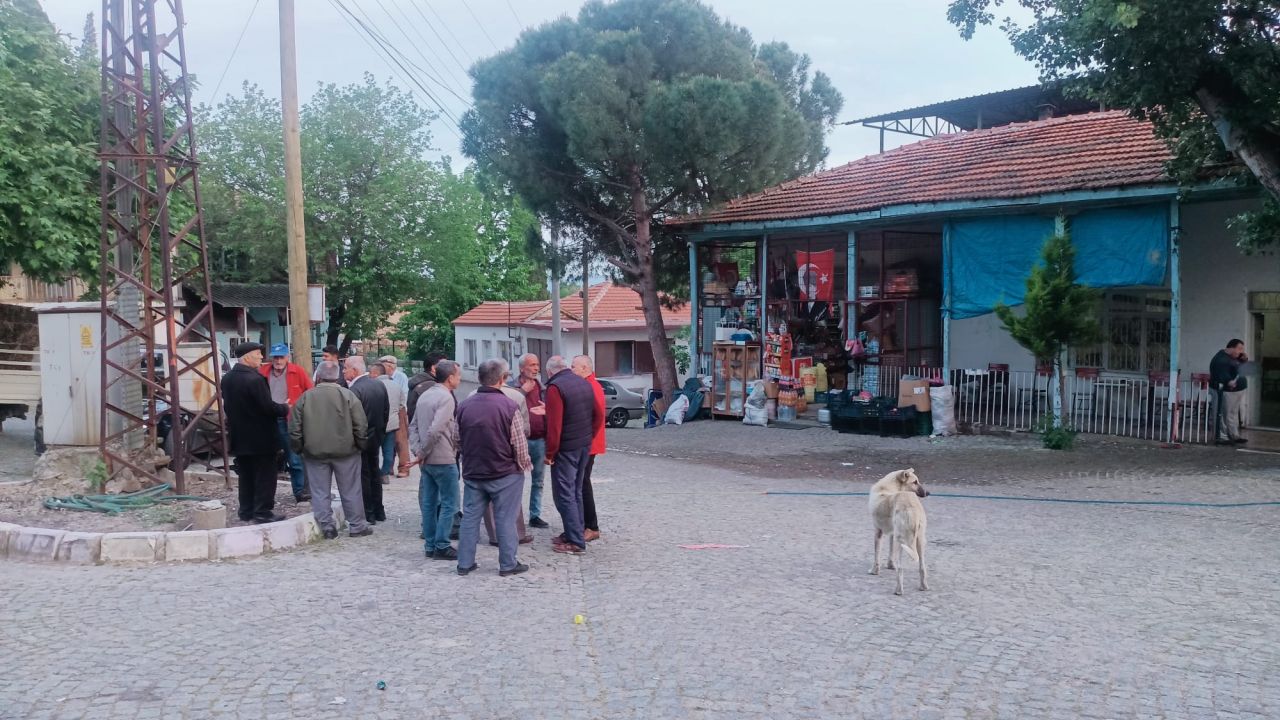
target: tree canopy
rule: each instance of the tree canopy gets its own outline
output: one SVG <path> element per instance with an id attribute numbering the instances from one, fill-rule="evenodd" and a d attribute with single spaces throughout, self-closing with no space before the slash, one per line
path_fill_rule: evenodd
<path id="1" fill-rule="evenodd" d="M 1018 53 L 1036 63 L 1045 79 L 1067 79 L 1072 87 L 1111 107 L 1126 108 L 1140 117 L 1150 117 L 1177 154 L 1171 169 L 1184 183 L 1202 180 L 1205 169 L 1233 156 L 1246 168 L 1239 175 L 1262 186 L 1269 196 L 1263 212 L 1235 222 L 1246 248 L 1279 240 L 1280 231 L 1280 3 L 1275 0 L 1016 0 L 1034 19 L 1025 25 L 1005 17 L 1001 25 Z M 952 0 L 947 16 L 968 39 L 978 26 L 995 23 L 995 12 L 1006 0 Z"/>
<path id="2" fill-rule="evenodd" d="M 351 340 L 377 332 L 394 311 L 416 304 L 455 309 L 450 281 L 469 287 L 478 266 L 508 264 L 520 269 L 489 279 L 500 284 L 523 271 L 525 284 L 512 292 L 527 291 L 529 270 L 521 265 L 521 243 L 510 248 L 492 239 L 493 216 L 470 223 L 494 207 L 476 188 L 472 176 L 455 177 L 447 164 L 428 161 L 430 113 L 417 106 L 408 94 L 366 76 L 363 82 L 342 87 L 325 84 L 301 110 L 305 227 L 311 280 L 326 284 L 330 325 L 326 342 L 348 346 Z M 202 108 L 201 129 L 205 210 L 213 277 L 248 282 L 281 282 L 288 278 L 284 213 L 283 152 L 280 103 L 248 84 L 240 96 L 229 97 L 214 108 Z"/>
<path id="3" fill-rule="evenodd" d="M 77 53 L 64 42 L 35 0 L 0 0 L 0 273 L 7 273 L 11 262 L 15 262 L 29 275 L 53 281 L 74 273 L 89 275 L 96 266 L 99 238 L 98 163 L 96 157 L 99 121 L 97 56 L 91 33 Z"/>
<path id="4" fill-rule="evenodd" d="M 725 21 L 698 0 L 594 0 L 585 4 L 575 19 L 563 18 L 523 33 L 515 46 L 472 67 L 474 106 L 463 119 L 464 151 L 485 173 L 503 180 L 536 212 L 554 222 L 581 229 L 595 240 L 596 248 L 641 295 L 660 385 L 670 393 L 677 379 L 661 316 L 657 254 L 672 255 L 682 263 L 684 254 L 668 250 L 654 237 L 654 226 L 673 213 L 683 213 L 810 172 L 826 157 L 824 138 L 843 102 L 824 73 L 810 74 L 809 60 L 780 42 L 757 47 L 747 32 Z"/>

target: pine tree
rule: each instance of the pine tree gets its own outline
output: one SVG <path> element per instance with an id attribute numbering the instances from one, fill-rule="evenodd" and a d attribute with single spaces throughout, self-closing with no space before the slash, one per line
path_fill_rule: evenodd
<path id="1" fill-rule="evenodd" d="M 1041 252 L 1041 261 L 1032 270 L 1027 280 L 1023 315 L 1016 314 L 1012 308 L 1002 303 L 995 306 L 995 313 L 1015 341 L 1032 353 L 1040 367 L 1053 367 L 1056 397 L 1063 397 L 1063 369 L 1061 359 L 1064 351 L 1070 347 L 1086 346 L 1101 340 L 1101 330 L 1097 317 L 1098 296 L 1096 292 L 1077 283 L 1074 266 L 1075 248 L 1068 233 L 1062 232 L 1047 238 Z M 1053 427 L 1063 427 L 1059 408 L 1055 407 Z"/>

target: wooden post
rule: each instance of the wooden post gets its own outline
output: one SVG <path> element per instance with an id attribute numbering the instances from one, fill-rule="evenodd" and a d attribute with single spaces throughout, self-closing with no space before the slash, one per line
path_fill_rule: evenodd
<path id="1" fill-rule="evenodd" d="M 301 175 L 300 132 L 296 62 L 295 17 L 294 0 L 279 0 L 282 108 L 286 191 L 286 220 L 288 255 L 291 347 L 293 361 L 311 373 L 312 363 L 307 258 L 304 229 L 303 190 Z"/>
<path id="2" fill-rule="evenodd" d="M 582 250 L 582 266 L 583 270 L 582 293 L 583 300 L 582 313 L 582 355 L 591 356 L 590 348 L 589 329 L 589 255 L 587 247 L 587 241 L 584 235 Z M 633 368 L 634 366 L 634 351 L 633 353 Z"/>
<path id="3" fill-rule="evenodd" d="M 553 356 L 562 354 L 561 337 L 561 297 L 560 282 L 562 271 L 560 263 L 560 228 L 558 224 L 554 224 L 550 227 L 550 231 L 553 247 L 551 269 L 551 307 L 552 311 L 551 332 L 551 352 Z"/>

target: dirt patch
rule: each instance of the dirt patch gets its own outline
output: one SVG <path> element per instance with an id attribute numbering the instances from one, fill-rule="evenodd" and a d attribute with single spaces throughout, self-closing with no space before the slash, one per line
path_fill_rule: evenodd
<path id="1" fill-rule="evenodd" d="M 114 515 L 92 512 L 46 509 L 42 504 L 45 498 L 52 496 L 63 497 L 78 494 L 90 494 L 89 482 L 82 473 L 79 477 L 69 473 L 53 475 L 24 484 L 0 485 L 0 521 L 27 526 L 93 532 L 169 531 L 186 529 L 190 523 L 189 516 L 198 501 L 182 501 L 159 504 Z M 234 526 L 247 524 L 238 520 L 236 512 L 238 501 L 235 481 L 229 489 L 221 479 L 188 479 L 186 494 L 204 498 L 221 500 L 226 507 L 229 525 Z M 277 489 L 275 512 L 286 517 L 294 517 L 312 511 L 309 502 L 298 503 L 293 498 L 287 475 L 281 475 Z"/>

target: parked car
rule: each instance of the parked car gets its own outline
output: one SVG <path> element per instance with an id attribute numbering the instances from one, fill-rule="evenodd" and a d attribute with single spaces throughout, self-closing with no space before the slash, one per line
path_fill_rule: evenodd
<path id="1" fill-rule="evenodd" d="M 632 419 L 641 419 L 644 415 L 644 400 L 643 396 L 625 388 L 608 379 L 597 379 L 604 392 L 606 408 L 606 422 L 609 427 L 623 427 Z"/>

